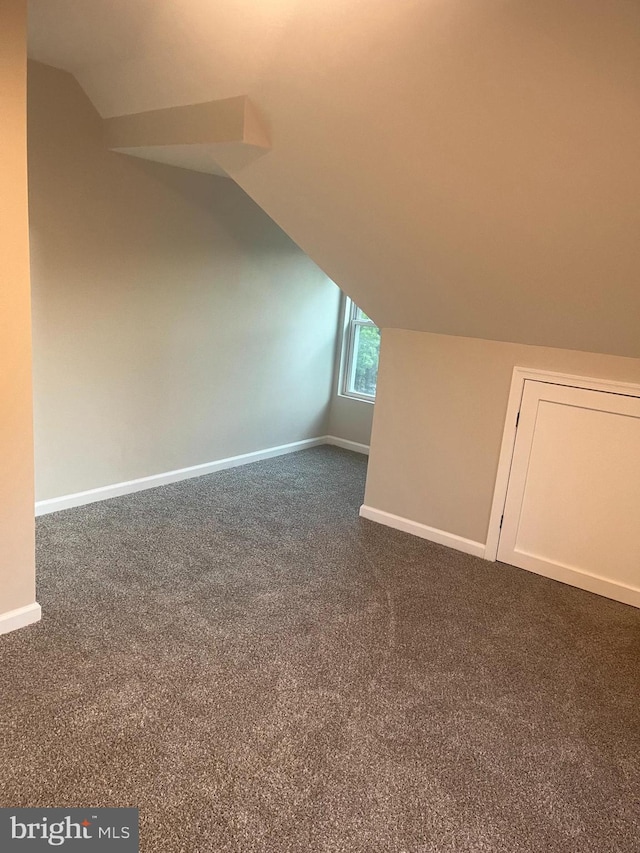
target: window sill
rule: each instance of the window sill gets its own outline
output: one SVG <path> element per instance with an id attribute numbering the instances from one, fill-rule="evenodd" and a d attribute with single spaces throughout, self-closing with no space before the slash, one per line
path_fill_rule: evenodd
<path id="1" fill-rule="evenodd" d="M 345 392 L 337 392 L 337 396 L 343 399 L 374 405 L 375 403 L 375 397 L 371 398 L 349 394 L 343 393 Z"/>

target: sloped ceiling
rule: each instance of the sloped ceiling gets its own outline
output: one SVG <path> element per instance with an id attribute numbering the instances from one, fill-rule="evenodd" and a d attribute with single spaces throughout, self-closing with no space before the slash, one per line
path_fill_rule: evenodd
<path id="1" fill-rule="evenodd" d="M 322 0 L 31 0 L 30 53 L 33 58 L 73 72 L 101 114 L 108 117 L 247 94 L 269 129 L 273 150 L 248 164 L 221 161 L 222 166 L 379 325 L 620 354 L 640 357 L 640 2 L 625 0 Z M 182 165 L 190 166 L 187 145 Z"/>

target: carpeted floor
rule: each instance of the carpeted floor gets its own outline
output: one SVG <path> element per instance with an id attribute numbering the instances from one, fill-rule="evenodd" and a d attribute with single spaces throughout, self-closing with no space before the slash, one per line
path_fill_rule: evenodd
<path id="1" fill-rule="evenodd" d="M 395 853 L 631 853 L 640 849 L 640 611 L 512 568 L 490 563 L 358 519 L 366 465 L 364 457 L 324 447 L 45 517 L 38 522 L 39 599 L 45 616 L 40 624 L 0 638 L 0 806 L 139 806 L 142 850 L 162 853 L 217 851 Z"/>

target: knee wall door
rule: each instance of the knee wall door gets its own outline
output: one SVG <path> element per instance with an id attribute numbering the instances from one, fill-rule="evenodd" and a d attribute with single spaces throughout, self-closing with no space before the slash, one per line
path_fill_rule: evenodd
<path id="1" fill-rule="evenodd" d="M 640 607 L 640 398 L 537 381 L 525 381 L 498 549 L 498 560 Z"/>

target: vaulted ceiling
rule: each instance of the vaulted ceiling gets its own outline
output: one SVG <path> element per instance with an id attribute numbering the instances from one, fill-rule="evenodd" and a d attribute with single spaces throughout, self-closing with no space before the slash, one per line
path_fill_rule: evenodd
<path id="1" fill-rule="evenodd" d="M 271 138 L 271 150 L 251 160 L 222 151 L 219 163 L 343 289 L 383 326 L 640 356 L 640 3 L 629 0 L 327 0 L 32 0 L 30 7 L 30 54 L 34 59 L 72 71 L 104 118 L 247 95 Z M 185 144 L 179 164 L 197 168 L 194 149 Z"/>

